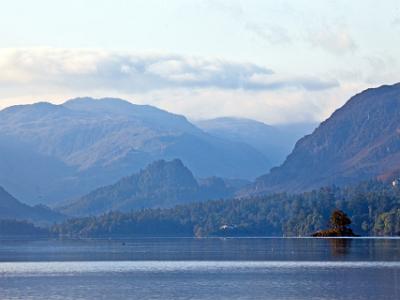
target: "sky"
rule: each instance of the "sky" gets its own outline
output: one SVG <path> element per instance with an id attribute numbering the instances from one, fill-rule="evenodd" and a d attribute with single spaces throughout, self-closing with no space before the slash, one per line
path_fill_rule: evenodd
<path id="1" fill-rule="evenodd" d="M 400 0 L 342 0 L 338 1 L 320 0 L 273 1 L 263 0 L 158 0 L 129 1 L 123 0 L 34 0 L 0 0 L 0 109 L 12 105 L 45 101 L 61 103 L 68 99 L 81 96 L 104 97 L 120 97 L 139 104 L 151 104 L 194 120 L 228 116 L 251 118 L 271 124 L 323 121 L 353 95 L 367 88 L 400 82 Z"/>

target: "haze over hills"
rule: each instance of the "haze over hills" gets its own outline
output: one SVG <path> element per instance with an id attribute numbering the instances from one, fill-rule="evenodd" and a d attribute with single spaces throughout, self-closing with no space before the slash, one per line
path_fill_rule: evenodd
<path id="1" fill-rule="evenodd" d="M 30 105 L 17 105 L 0 111 L 0 167 L 0 184 L 26 203 L 54 203 L 77 197 L 96 188 L 113 182 L 138 170 L 154 160 L 180 158 L 197 177 L 219 176 L 230 178 L 243 178 L 252 179 L 269 169 L 271 165 L 266 157 L 247 144 L 222 139 L 206 133 L 189 122 L 183 116 L 177 115 L 146 105 L 135 105 L 120 99 L 105 98 L 97 100 L 90 98 L 77 98 L 58 105 L 43 102 Z"/>
<path id="2" fill-rule="evenodd" d="M 400 83 L 390 86 L 368 89 L 354 96 L 342 107 L 336 111 L 310 135 L 304 137 L 297 142 L 293 151 L 280 167 L 273 168 L 269 174 L 259 177 L 251 189 L 244 192 L 244 194 L 256 194 L 283 191 L 296 192 L 333 184 L 340 185 L 346 185 L 364 180 L 377 178 L 382 179 L 392 178 L 400 174 Z"/>
<path id="3" fill-rule="evenodd" d="M 97 215 L 111 211 L 126 211 L 148 208 L 171 207 L 178 204 L 183 204 L 198 201 L 231 197 L 236 189 L 220 179 L 215 177 L 204 179 L 198 182 L 188 168 L 184 166 L 180 160 L 176 159 L 171 161 L 166 161 L 162 160 L 154 162 L 138 173 L 126 177 L 111 185 L 99 188 L 82 197 L 75 200 L 59 208 L 65 214 L 74 216 Z"/>
<path id="4" fill-rule="evenodd" d="M 16 199 L 4 189 L 5 188 L 0 187 L 0 219 L 19 220 L 26 220 L 34 222 L 43 223 L 50 223 L 63 220 L 66 217 L 61 214 L 53 211 L 47 207 L 43 206 L 44 205 L 30 206 L 22 203 Z"/>
<path id="5" fill-rule="evenodd" d="M 199 125 L 210 133 L 205 132 L 186 120 L 183 116 L 175 115 L 150 106 L 135 105 L 119 99 L 104 99 L 78 98 L 59 105 L 44 103 L 11 107 L 0 111 L 0 184 L 22 201 L 28 203 L 63 203 L 67 200 L 80 199 L 69 208 L 71 213 L 89 214 L 91 210 L 99 212 L 117 209 L 170 206 L 183 201 L 198 201 L 218 197 L 229 197 L 234 187 L 230 186 L 226 192 L 228 181 L 215 178 L 200 180 L 194 178 L 215 176 L 233 178 L 247 178 L 268 171 L 270 165 L 265 156 L 269 153 L 274 153 L 272 146 L 281 143 L 284 139 L 278 140 L 278 129 L 250 120 L 226 118 L 203 122 Z M 345 185 L 376 178 L 385 179 L 400 175 L 400 84 L 367 90 L 353 97 L 312 133 L 299 140 L 294 149 L 281 166 L 272 169 L 270 173 L 259 177 L 252 186 L 241 191 L 240 196 L 286 191 L 297 192 L 334 184 Z M 147 183 L 138 183 L 145 174 L 131 175 L 152 162 L 162 159 L 171 160 L 179 157 L 182 166 L 175 168 L 193 184 L 190 188 L 182 178 L 172 183 L 171 198 L 162 199 L 163 185 L 153 189 L 160 194 L 146 194 Z M 115 185 L 88 193 L 100 187 L 111 185 L 124 177 L 119 183 L 123 186 L 129 181 L 128 194 L 120 194 Z M 110 203 L 100 204 L 102 195 L 105 190 Z M 216 193 L 203 194 L 203 189 L 207 186 Z M 188 188 L 180 195 L 179 183 Z M 155 170 L 149 178 L 159 178 Z M 264 154 L 256 150 L 269 147 Z M 168 179 L 161 181 L 168 185 Z"/>
<path id="6" fill-rule="evenodd" d="M 73 100 L 61 106 L 44 103 L 29 106 L 13 107 L 2 111 L 1 143 L 3 182 L 18 177 L 21 173 L 15 172 L 14 164 L 21 164 L 19 171 L 27 172 L 19 182 L 22 187 L 28 182 L 31 188 L 40 183 L 45 187 L 49 181 L 53 192 L 58 193 L 78 186 L 77 190 L 90 189 L 86 195 L 77 197 L 58 206 L 61 213 L 71 216 L 90 216 L 116 211 L 126 212 L 146 208 L 169 208 L 179 204 L 188 204 L 208 200 L 282 192 L 292 193 L 334 185 L 352 185 L 362 181 L 377 179 L 387 180 L 400 177 L 400 84 L 366 90 L 354 96 L 310 134 L 299 140 L 294 149 L 281 166 L 272 169 L 270 173 L 257 178 L 255 183 L 249 185 L 239 180 L 230 180 L 214 177 L 197 179 L 183 160 L 175 159 L 171 161 L 157 160 L 137 173 L 131 172 L 103 185 L 98 178 L 117 176 L 120 170 L 129 171 L 134 163 L 145 163 L 146 159 L 134 160 L 123 151 L 132 151 L 132 144 L 145 153 L 141 158 L 154 159 L 153 153 L 167 153 L 159 150 L 160 146 L 172 147 L 176 134 L 182 133 L 202 143 L 216 141 L 215 148 L 203 153 L 205 160 L 210 152 L 217 159 L 217 153 L 222 154 L 219 142 L 228 145 L 246 145 L 238 142 L 227 141 L 204 132 L 181 117 L 167 113 L 151 107 L 144 107 L 142 115 L 134 116 L 135 110 L 129 111 L 131 104 L 114 99 L 101 101 L 86 99 Z M 28 219 L 37 222 L 62 219 L 64 215 L 58 214 L 43 206 L 32 207 L 21 203 L 1 188 L 0 193 L 0 218 Z M 240 134 L 229 136 L 235 128 L 252 127 L 254 122 L 225 119 L 222 123 L 226 125 L 228 139 L 240 140 Z M 322 188 L 326 202 L 330 200 L 329 188 Z M 196 157 L 197 151 L 205 151 L 194 147 L 188 152 Z M 89 178 L 94 178 L 97 185 L 91 188 Z M 171 144 L 163 143 L 165 135 L 172 140 Z M 314 197 L 317 192 L 305 193 L 305 197 Z M 152 121 L 153 111 L 161 116 Z M 250 150 L 264 157 L 251 146 L 247 146 Z M 278 198 L 285 198 L 284 194 L 274 194 Z M 238 163 L 234 165 L 239 173 L 241 169 Z M 223 202 L 216 201 L 216 208 Z M 378 187 L 382 184 L 377 182 L 373 187 Z M 262 198 L 254 198 L 262 204 Z M 249 153 L 240 151 L 241 156 Z M 255 124 L 262 128 L 267 125 Z M 234 211 L 241 209 L 231 206 Z M 244 203 L 251 200 L 241 199 Z M 237 126 L 229 126 L 234 122 Z"/>
<path id="7" fill-rule="evenodd" d="M 297 140 L 307 134 L 311 133 L 318 125 L 314 123 L 306 123 L 282 125 L 268 125 L 262 122 L 244 118 L 228 117 L 222 117 L 213 119 L 197 121 L 195 124 L 205 131 L 215 136 L 237 142 L 249 144 L 262 153 L 270 160 L 272 165 L 276 166 L 280 165 L 292 150 Z"/>

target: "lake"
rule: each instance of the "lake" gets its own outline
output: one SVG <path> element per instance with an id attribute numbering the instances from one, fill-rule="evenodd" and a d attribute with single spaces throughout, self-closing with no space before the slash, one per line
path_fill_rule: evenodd
<path id="1" fill-rule="evenodd" d="M 362 239 L 264 238 L 153 238 L 131 239 L 47 239 L 38 240 L 9 238 L 1 238 L 0 243 L 0 299 L 188 299 L 291 299 L 295 300 L 370 299 L 400 299 L 400 239 Z"/>

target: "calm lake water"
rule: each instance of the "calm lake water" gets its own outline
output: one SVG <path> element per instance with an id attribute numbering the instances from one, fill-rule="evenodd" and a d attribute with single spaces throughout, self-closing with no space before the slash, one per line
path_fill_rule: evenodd
<path id="1" fill-rule="evenodd" d="M 400 239 L 313 239 L 259 238 L 205 239 L 159 238 L 114 240 L 23 240 L 22 239 L 0 239 L 0 299 L 206 299 L 291 299 L 295 300 L 370 299 L 400 299 Z"/>

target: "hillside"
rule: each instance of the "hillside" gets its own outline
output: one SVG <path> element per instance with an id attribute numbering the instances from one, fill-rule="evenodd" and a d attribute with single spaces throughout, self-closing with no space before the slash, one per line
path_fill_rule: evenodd
<path id="1" fill-rule="evenodd" d="M 75 216 L 90 215 L 96 215 L 112 211 L 125 211 L 136 210 L 144 208 L 169 207 L 180 204 L 209 199 L 216 199 L 233 196 L 234 188 L 219 178 L 210 178 L 204 179 L 198 182 L 188 168 L 184 166 L 180 160 L 176 159 L 168 162 L 163 160 L 157 161 L 149 165 L 138 173 L 132 175 L 124 178 L 111 185 L 99 188 L 91 192 L 86 195 L 60 207 L 60 211 L 66 214 Z"/>
<path id="2" fill-rule="evenodd" d="M 95 217 L 70 219 L 61 224 L 52 227 L 53 233 L 95 237 L 100 236 L 124 236 L 128 237 L 147 236 L 183 236 L 187 237 L 196 236 L 281 236 L 309 236 L 313 233 L 326 227 L 333 211 L 337 209 L 345 211 L 352 220 L 351 227 L 356 233 L 365 236 L 398 236 L 400 232 L 400 188 L 376 181 L 368 181 L 346 188 L 326 187 L 310 192 L 295 194 L 281 193 L 246 199 L 220 200 L 186 204 L 167 209 L 150 209 L 125 213 L 114 212 Z"/>
<path id="3" fill-rule="evenodd" d="M 144 167 L 154 160 L 179 158 L 199 177 L 220 176 L 218 177 L 252 179 L 270 168 L 270 163 L 266 157 L 249 145 L 216 137 L 206 133 L 192 124 L 184 117 L 147 105 L 136 105 L 120 99 L 107 98 L 101 99 L 77 98 L 58 105 L 43 102 L 30 105 L 13 106 L 0 111 L 0 184 L 24 202 L 31 203 L 46 203 L 51 204 L 78 197 L 100 186 L 107 185 Z"/>
<path id="4" fill-rule="evenodd" d="M 259 177 L 251 188 L 243 192 L 243 194 L 259 194 L 280 191 L 297 192 L 331 184 L 346 185 L 368 179 L 391 179 L 400 174 L 400 83 L 366 90 L 354 96 L 342 107 L 336 111 L 311 134 L 299 140 L 292 152 L 280 167 L 273 168 L 269 174 Z"/>
<path id="5" fill-rule="evenodd" d="M 42 205 L 30 206 L 22 203 L 16 199 L 4 189 L 5 188 L 0 187 L 0 219 L 15 220 L 26 220 L 38 223 L 50 223 L 63 220 L 65 217 L 61 214 L 53 211 L 47 207 Z"/>
<path id="6" fill-rule="evenodd" d="M 292 150 L 297 140 L 309 133 L 318 125 L 311 123 L 293 124 L 277 125 L 272 126 L 261 122 L 249 119 L 230 117 L 222 117 L 220 118 L 197 121 L 196 125 L 211 135 L 236 142 L 245 143 L 252 146 L 267 157 L 273 166 L 277 166 L 281 164 Z"/>

